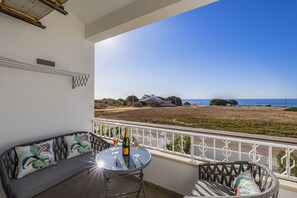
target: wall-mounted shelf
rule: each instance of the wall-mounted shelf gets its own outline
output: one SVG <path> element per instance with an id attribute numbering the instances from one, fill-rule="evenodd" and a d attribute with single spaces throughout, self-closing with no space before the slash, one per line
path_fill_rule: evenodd
<path id="1" fill-rule="evenodd" d="M 84 73 L 73 72 L 59 69 L 42 66 L 31 64 L 24 63 L 14 60 L 10 59 L 0 56 L 0 67 L 6 67 L 16 69 L 27 70 L 37 72 L 46 73 L 51 74 L 64 76 L 71 77 L 72 79 L 72 87 L 73 89 L 77 87 L 84 86 L 87 84 L 90 74 Z"/>

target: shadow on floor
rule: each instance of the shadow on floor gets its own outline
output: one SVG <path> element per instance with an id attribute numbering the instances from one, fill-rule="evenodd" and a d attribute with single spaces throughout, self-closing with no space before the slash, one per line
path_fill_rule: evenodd
<path id="1" fill-rule="evenodd" d="M 103 173 L 97 170 L 89 171 L 89 173 L 86 171 L 46 191 L 35 197 L 38 198 L 71 198 L 99 198 L 103 197 L 103 191 L 102 193 L 103 185 Z M 137 191 L 139 186 L 135 178 L 120 178 L 112 175 L 110 183 L 109 188 L 110 189 L 109 194 L 117 194 L 122 192 L 126 192 Z M 166 190 L 159 188 L 155 186 L 145 184 L 145 192 L 147 198 L 179 198 L 183 196 L 170 192 L 166 192 Z M 136 197 L 136 194 L 132 195 L 122 196 L 128 198 Z M 144 197 L 141 191 L 140 198 Z"/>

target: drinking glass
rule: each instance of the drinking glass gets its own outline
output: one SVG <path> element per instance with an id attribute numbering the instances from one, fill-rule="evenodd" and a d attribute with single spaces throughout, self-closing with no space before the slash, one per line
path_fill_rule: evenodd
<path id="1" fill-rule="evenodd" d="M 113 137 L 114 150 L 113 148 L 114 152 L 111 153 L 114 155 L 114 159 L 113 168 L 116 168 L 118 166 L 117 161 L 117 155 L 119 152 L 117 150 L 118 138 L 117 137 Z"/>
<path id="2" fill-rule="evenodd" d="M 114 149 L 113 147 L 114 152 L 113 153 L 114 155 L 118 154 L 118 150 L 117 152 L 118 148 L 117 150 L 118 138 L 117 137 L 113 137 L 113 141 Z"/>
<path id="3" fill-rule="evenodd" d="M 138 158 L 140 156 L 137 152 L 137 150 L 139 146 L 140 141 L 138 140 L 140 139 L 136 138 L 134 140 L 134 146 L 136 150 L 136 152 L 133 156 L 136 158 Z"/>

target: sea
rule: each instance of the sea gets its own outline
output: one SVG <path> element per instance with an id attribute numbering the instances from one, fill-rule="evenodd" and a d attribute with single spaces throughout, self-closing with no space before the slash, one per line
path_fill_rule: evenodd
<path id="1" fill-rule="evenodd" d="M 297 107 L 297 99 L 234 99 L 238 102 L 238 106 L 263 106 L 270 105 L 276 107 Z M 209 105 L 211 99 L 182 99 L 183 103 L 188 102 L 191 104 L 206 106 L 210 106 Z"/>

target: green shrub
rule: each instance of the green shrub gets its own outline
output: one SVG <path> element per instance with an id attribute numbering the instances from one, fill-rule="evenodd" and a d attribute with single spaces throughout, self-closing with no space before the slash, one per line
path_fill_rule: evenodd
<path id="1" fill-rule="evenodd" d="M 139 102 L 143 105 L 141 106 L 147 106 L 147 102 L 143 101 L 141 101 Z"/>
<path id="2" fill-rule="evenodd" d="M 119 105 L 122 103 L 118 100 L 114 100 L 113 99 L 112 104 Z"/>
<path id="3" fill-rule="evenodd" d="M 297 107 L 291 107 L 286 109 L 283 111 L 288 111 L 297 112 Z"/>
<path id="4" fill-rule="evenodd" d="M 212 99 L 210 102 L 210 106 L 227 106 L 228 102 L 227 100 L 221 99 Z"/>
<path id="5" fill-rule="evenodd" d="M 190 147 L 191 149 L 190 144 L 190 136 L 183 136 L 184 144 L 183 142 L 184 149 L 184 153 L 189 154 L 190 154 Z M 180 149 L 179 143 L 181 146 L 181 136 L 179 135 L 175 137 L 174 142 L 174 151 L 179 152 L 181 152 L 181 147 Z M 166 145 L 166 147 L 168 150 L 172 150 L 172 142 Z"/>
<path id="6" fill-rule="evenodd" d="M 238 105 L 238 102 L 236 100 L 232 99 L 230 99 L 229 101 L 228 99 L 228 104 L 232 105 L 230 106 L 234 106 Z"/>
<path id="7" fill-rule="evenodd" d="M 189 102 L 185 102 L 184 105 L 186 106 L 190 106 L 191 104 Z"/>
<path id="8" fill-rule="evenodd" d="M 177 106 L 182 106 L 182 102 L 181 98 L 180 98 L 176 96 L 171 96 L 165 99 L 171 101 L 171 103 Z"/>
<path id="9" fill-rule="evenodd" d="M 277 156 L 277 159 L 279 167 L 279 173 L 284 173 L 282 172 L 286 171 L 286 159 L 283 160 L 284 165 L 283 163 L 282 165 L 281 158 L 286 155 L 285 151 L 281 150 Z M 293 154 L 291 154 L 290 162 L 290 166 L 292 166 L 294 162 L 293 162 L 294 160 L 296 165 L 297 163 L 297 155 Z M 296 166 L 292 169 L 291 170 L 291 176 L 295 176 L 296 178 L 297 174 L 297 166 Z"/>
<path id="10" fill-rule="evenodd" d="M 128 102 L 132 102 L 130 103 L 134 102 L 138 102 L 139 100 L 136 96 L 132 95 L 130 96 L 128 96 L 125 101 Z"/>
<path id="11" fill-rule="evenodd" d="M 143 106 L 141 102 L 135 102 L 134 105 L 134 107 L 142 107 Z"/>
<path id="12" fill-rule="evenodd" d="M 118 101 L 122 102 L 126 101 L 124 99 L 120 98 L 119 97 Z"/>

